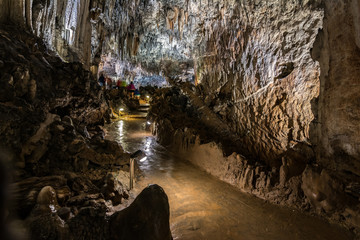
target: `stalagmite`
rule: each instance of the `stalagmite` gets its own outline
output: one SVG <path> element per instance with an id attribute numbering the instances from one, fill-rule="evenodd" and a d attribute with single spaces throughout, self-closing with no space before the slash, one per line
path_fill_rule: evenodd
<path id="1" fill-rule="evenodd" d="M 132 56 L 135 56 L 137 54 L 140 43 L 140 38 L 137 33 L 136 35 L 135 33 L 135 37 L 133 39 L 134 43 L 133 41 L 132 50 Z"/>

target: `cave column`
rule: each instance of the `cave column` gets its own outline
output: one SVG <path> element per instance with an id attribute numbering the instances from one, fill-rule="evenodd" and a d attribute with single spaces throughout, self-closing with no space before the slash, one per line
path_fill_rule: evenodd
<path id="1" fill-rule="evenodd" d="M 25 16 L 26 26 L 30 29 L 32 30 L 33 29 L 32 26 L 32 10 L 33 0 L 25 0 Z"/>
<path id="2" fill-rule="evenodd" d="M 84 67 L 88 69 L 90 68 L 91 50 L 91 39 L 92 29 L 90 19 L 89 8 L 90 4 L 90 0 L 86 0 L 80 2 L 79 16 L 78 18 L 75 37 L 75 41 L 74 43 L 76 48 L 80 49 L 83 53 L 82 57 L 84 62 Z"/>
<path id="3" fill-rule="evenodd" d="M 325 7 L 324 30 L 320 33 L 314 46 L 313 57 L 320 62 L 321 70 L 320 80 L 321 82 L 319 103 L 318 106 L 319 121 L 317 129 L 317 135 L 318 149 L 317 160 L 324 166 L 337 172 L 342 171 L 355 174 L 360 176 L 360 163 L 358 160 L 360 157 L 360 125 L 358 125 L 360 100 L 358 96 L 360 91 L 359 77 L 360 75 L 360 69 L 356 63 L 360 63 L 360 32 L 359 28 L 360 10 L 359 2 L 356 0 L 345 0 L 343 1 L 325 1 Z"/>

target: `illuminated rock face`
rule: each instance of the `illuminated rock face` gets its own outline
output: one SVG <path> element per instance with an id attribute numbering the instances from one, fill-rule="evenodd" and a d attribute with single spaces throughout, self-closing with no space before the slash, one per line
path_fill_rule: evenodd
<path id="1" fill-rule="evenodd" d="M 242 137 L 244 147 L 243 152 L 255 158 L 261 159 L 271 166 L 281 166 L 281 158 L 289 149 L 293 149 L 298 145 L 302 145 L 301 149 L 310 145 L 309 132 L 309 126 L 314 117 L 311 107 L 311 103 L 319 94 L 319 65 L 311 57 L 310 52 L 318 32 L 322 25 L 323 11 L 317 8 L 316 4 L 306 4 L 302 1 L 289 2 L 273 1 L 259 1 L 259 3 L 240 3 L 224 9 L 224 15 L 205 29 L 208 40 L 206 46 L 208 50 L 198 61 L 196 66 L 197 80 L 204 89 L 204 101 L 212 107 L 213 111 L 219 114 L 223 120 L 227 121 L 235 132 Z"/>
<path id="2" fill-rule="evenodd" d="M 91 42 L 83 39 L 91 39 L 91 32 L 90 13 L 89 6 L 90 0 L 81 1 L 79 0 L 72 1 L 62 0 L 57 1 L 53 0 L 40 1 L 40 0 L 4 0 L 0 2 L 1 11 L 1 22 L 8 23 L 10 20 L 20 26 L 25 26 L 36 35 L 44 40 L 50 49 L 56 50 L 63 59 L 71 61 L 81 61 L 89 67 L 91 50 Z"/>

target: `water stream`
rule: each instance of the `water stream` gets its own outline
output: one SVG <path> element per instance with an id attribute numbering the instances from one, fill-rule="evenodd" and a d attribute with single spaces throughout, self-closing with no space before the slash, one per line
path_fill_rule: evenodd
<path id="1" fill-rule="evenodd" d="M 325 239 L 329 240 L 352 239 L 352 235 L 341 228 L 330 224 L 316 217 L 309 216 L 296 210 L 267 203 L 262 200 L 241 192 L 234 187 L 221 181 L 202 171 L 183 159 L 179 159 L 176 154 L 169 151 L 164 147 L 156 143 L 155 139 L 146 128 L 146 120 L 120 120 L 107 126 L 107 138 L 119 142 L 127 152 L 133 152 L 140 149 L 146 153 L 147 157 L 138 163 L 144 175 L 136 182 L 134 192 L 138 193 L 149 184 L 155 183 L 163 187 L 169 199 L 170 207 L 170 221 L 171 229 L 174 239 L 209 240 L 225 240 L 229 239 L 246 240 L 264 239 L 269 240 L 287 240 L 291 239 L 312 240 Z"/>

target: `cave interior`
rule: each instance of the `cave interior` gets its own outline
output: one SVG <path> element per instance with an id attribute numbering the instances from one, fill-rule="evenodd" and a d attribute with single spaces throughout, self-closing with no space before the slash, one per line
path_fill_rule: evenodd
<path id="1" fill-rule="evenodd" d="M 360 239 L 360 0 L 354 0 L 114 0 L 0 0 L 0 131 L 1 239 L 278 239 Z"/>

